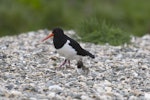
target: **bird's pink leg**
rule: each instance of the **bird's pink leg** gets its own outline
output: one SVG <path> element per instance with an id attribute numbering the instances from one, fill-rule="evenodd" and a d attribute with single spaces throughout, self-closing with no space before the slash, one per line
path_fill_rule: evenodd
<path id="1" fill-rule="evenodd" d="M 70 60 L 68 60 L 69 68 L 70 66 Z"/>
<path id="2" fill-rule="evenodd" d="M 66 64 L 67 60 L 66 58 L 65 61 L 58 67 L 61 67 Z"/>

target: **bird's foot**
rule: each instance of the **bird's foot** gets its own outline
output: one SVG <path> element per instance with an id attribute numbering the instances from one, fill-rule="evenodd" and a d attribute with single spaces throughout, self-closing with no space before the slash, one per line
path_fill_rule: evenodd
<path id="1" fill-rule="evenodd" d="M 60 68 L 64 66 L 66 64 L 67 60 L 66 58 L 65 61 L 59 66 Z"/>
<path id="2" fill-rule="evenodd" d="M 70 68 L 70 60 L 65 59 L 65 60 L 58 68 L 59 70 L 62 69 Z M 68 65 L 65 66 L 65 65 L 68 61 Z"/>
<path id="3" fill-rule="evenodd" d="M 66 65 L 67 68 L 71 68 L 70 61 L 69 59 L 68 61 L 68 65 Z"/>
<path id="4" fill-rule="evenodd" d="M 64 70 L 67 68 L 64 66 L 60 66 L 62 65 L 59 66 L 55 68 L 57 71 Z"/>

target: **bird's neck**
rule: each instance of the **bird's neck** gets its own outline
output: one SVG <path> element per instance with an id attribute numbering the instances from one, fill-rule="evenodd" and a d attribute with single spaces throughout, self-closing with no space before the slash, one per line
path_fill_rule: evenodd
<path id="1" fill-rule="evenodd" d="M 54 46 L 56 49 L 60 49 L 67 41 L 67 38 L 65 36 L 61 36 L 59 37 L 54 37 L 53 40 Z"/>

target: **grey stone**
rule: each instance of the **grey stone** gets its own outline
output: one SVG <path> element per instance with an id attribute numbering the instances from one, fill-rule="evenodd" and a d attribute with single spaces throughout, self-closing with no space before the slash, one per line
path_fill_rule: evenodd
<path id="1" fill-rule="evenodd" d="M 137 100 L 135 99 L 144 100 L 149 100 L 150 88 L 150 35 L 148 34 L 141 37 L 132 37 L 131 44 L 126 44 L 119 46 L 112 46 L 108 44 L 104 45 L 98 45 L 91 43 L 84 43 L 80 42 L 81 46 L 88 50 L 95 55 L 95 59 L 91 59 L 87 57 L 82 57 L 83 65 L 81 68 L 77 68 L 77 60 L 71 60 L 71 64 L 70 68 L 64 66 L 64 68 L 57 70 L 60 63 L 65 59 L 58 54 L 53 46 L 52 38 L 45 42 L 41 42 L 41 39 L 48 35 L 49 31 L 47 30 L 40 30 L 36 32 L 30 32 L 21 34 L 17 36 L 8 36 L 0 38 L 0 99 L 25 100 L 72 100 L 72 99 L 76 100 L 80 99 L 91 100 L 110 100 Z M 74 38 L 76 34 L 76 39 L 80 39 L 74 31 L 70 30 L 71 31 L 65 31 L 65 34 L 70 34 L 68 35 Z"/>

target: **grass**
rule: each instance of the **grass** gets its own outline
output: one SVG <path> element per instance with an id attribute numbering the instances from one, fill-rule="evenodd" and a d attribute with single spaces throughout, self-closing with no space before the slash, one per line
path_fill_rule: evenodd
<path id="1" fill-rule="evenodd" d="M 149 32 L 150 24 L 150 19 L 149 21 L 150 13 L 150 1 L 148 0 L 140 1 L 142 0 L 93 0 L 95 1 L 89 0 L 35 0 L 0 0 L 0 36 L 8 35 L 12 35 L 24 32 L 32 31 L 46 28 L 51 29 L 55 27 L 62 27 L 65 29 L 74 29 L 81 36 L 83 41 L 93 42 L 99 44 L 103 44 L 108 43 L 112 45 L 118 45 L 126 43 L 129 43 L 130 35 L 141 36 Z"/>
<path id="2" fill-rule="evenodd" d="M 82 38 L 82 40 L 88 42 L 92 42 L 96 44 L 102 44 L 109 43 L 111 45 L 120 45 L 125 43 L 129 43 L 130 39 L 130 34 L 127 32 L 126 32 L 119 28 L 119 27 L 108 24 L 105 20 L 99 20 L 96 18 L 90 18 L 92 19 L 88 19 L 84 21 L 83 21 L 80 28 L 77 29 L 79 29 L 81 33 L 79 33 Z"/>

